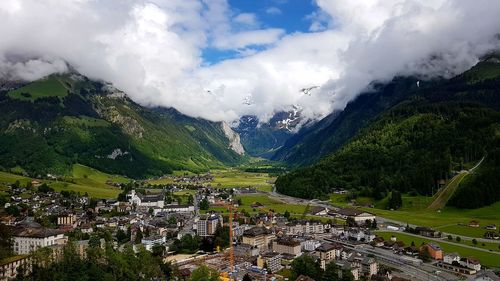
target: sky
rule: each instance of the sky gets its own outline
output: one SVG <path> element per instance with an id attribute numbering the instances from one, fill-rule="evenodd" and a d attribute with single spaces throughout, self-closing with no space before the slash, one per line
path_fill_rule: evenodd
<path id="1" fill-rule="evenodd" d="M 320 119 L 335 110 L 342 110 L 348 102 L 364 91 L 369 91 L 372 82 L 386 82 L 398 75 L 413 75 L 423 80 L 437 76 L 450 77 L 470 68 L 485 53 L 499 48 L 500 1 L 496 0 L 176 0 L 1 0 L 0 5 L 0 77 L 10 79 L 35 80 L 51 74 L 68 71 L 68 65 L 90 78 L 109 82 L 142 105 L 173 107 L 188 115 L 216 121 L 234 121 L 243 115 L 256 115 L 264 122 L 276 112 L 299 106 L 305 119 Z M 307 96 L 300 89 L 314 87 Z"/>

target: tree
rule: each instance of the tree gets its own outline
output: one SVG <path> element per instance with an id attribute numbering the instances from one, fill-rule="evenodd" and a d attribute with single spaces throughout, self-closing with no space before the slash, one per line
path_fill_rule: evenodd
<path id="1" fill-rule="evenodd" d="M 341 278 L 339 278 L 339 273 L 340 267 L 335 264 L 335 262 L 331 262 L 327 264 L 325 270 L 323 274 L 323 281 L 337 281 Z"/>
<path id="2" fill-rule="evenodd" d="M 373 229 L 377 229 L 378 226 L 377 223 L 376 219 L 373 219 L 372 221 L 371 228 Z"/>
<path id="3" fill-rule="evenodd" d="M 177 218 L 174 216 L 170 216 L 168 219 L 168 223 L 173 225 L 176 224 L 177 224 Z"/>
<path id="4" fill-rule="evenodd" d="M 291 215 L 289 211 L 287 209 L 284 214 L 284 217 L 288 219 L 289 219 Z"/>
<path id="5" fill-rule="evenodd" d="M 118 229 L 118 230 L 116 234 L 116 238 L 118 241 L 119 242 L 125 242 L 129 240 L 129 238 L 125 232 L 121 229 Z"/>
<path id="6" fill-rule="evenodd" d="M 11 215 L 15 217 L 18 217 L 20 214 L 19 208 L 16 206 L 12 205 L 8 207 L 4 210 L 8 213 L 7 214 Z"/>
<path id="7" fill-rule="evenodd" d="M 424 262 L 428 262 L 432 260 L 431 256 L 428 251 L 427 248 L 425 248 L 421 250 L 419 254 L 419 258 Z"/>
<path id="8" fill-rule="evenodd" d="M 11 232 L 8 226 L 4 224 L 0 224 L 0 260 L 1 260 L 12 255 L 11 246 L 12 248 L 12 239 Z"/>
<path id="9" fill-rule="evenodd" d="M 460 236 L 456 236 L 456 238 L 455 238 L 457 242 L 460 242 L 461 241 L 461 237 Z"/>
<path id="10" fill-rule="evenodd" d="M 210 268 L 205 265 L 202 265 L 196 269 L 192 272 L 188 281 L 219 281 L 219 273 L 215 270 Z"/>
<path id="11" fill-rule="evenodd" d="M 154 246 L 153 244 L 152 251 L 152 255 L 158 257 L 163 256 L 163 254 L 165 251 L 165 246 L 157 244 L 155 244 Z"/>
<path id="12" fill-rule="evenodd" d="M 46 193 L 50 192 L 54 192 L 54 189 L 50 187 L 45 183 L 42 184 L 42 185 L 38 187 L 38 191 L 41 192 Z"/>
<path id="13" fill-rule="evenodd" d="M 354 279 L 354 277 L 351 271 L 349 270 L 342 270 L 342 279 L 341 277 L 340 281 L 353 281 Z"/>
<path id="14" fill-rule="evenodd" d="M 101 242 L 99 236 L 95 235 L 92 235 L 89 240 L 89 247 L 92 248 L 100 247 L 101 246 Z"/>
<path id="15" fill-rule="evenodd" d="M 453 241 L 453 239 L 452 235 L 448 235 L 447 238 L 447 239 L 451 241 L 452 239 Z"/>
<path id="16" fill-rule="evenodd" d="M 475 247 L 478 243 L 478 241 L 476 239 L 472 239 L 472 242 Z"/>
<path id="17" fill-rule="evenodd" d="M 354 218 L 352 217 L 347 217 L 346 221 L 346 225 L 350 227 L 356 227 L 357 225 L 357 224 Z"/>
<path id="18" fill-rule="evenodd" d="M 309 276 L 310 277 L 316 280 L 320 280 L 322 275 L 322 271 L 320 266 L 314 259 L 314 258 L 308 255 L 304 255 L 300 257 L 299 257 L 292 261 L 291 265 L 291 269 L 294 275 L 294 279 L 301 275 Z"/>
<path id="19" fill-rule="evenodd" d="M 391 197 L 389 198 L 388 205 L 388 209 L 394 209 L 394 210 L 398 209 L 402 207 L 402 197 L 400 192 L 395 190 L 394 189 L 391 193 Z"/>
<path id="20" fill-rule="evenodd" d="M 140 228 L 138 228 L 136 232 L 134 243 L 136 244 L 140 244 L 142 242 L 143 234 Z"/>
<path id="21" fill-rule="evenodd" d="M 253 281 L 251 277 L 250 277 L 248 273 L 246 273 L 243 278 L 242 281 Z"/>
<path id="22" fill-rule="evenodd" d="M 194 198 L 192 194 L 191 193 L 188 197 L 188 205 L 192 205 L 194 202 Z"/>
<path id="23" fill-rule="evenodd" d="M 208 210 L 209 208 L 209 203 L 207 199 L 205 198 L 201 200 L 200 203 L 200 209 L 203 210 Z"/>

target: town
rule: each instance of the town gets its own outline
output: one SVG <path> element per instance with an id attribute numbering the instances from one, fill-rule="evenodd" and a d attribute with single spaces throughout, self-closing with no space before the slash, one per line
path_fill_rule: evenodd
<path id="1" fill-rule="evenodd" d="M 11 184 L 9 190 L 10 202 L 5 204 L 5 213 L 0 217 L 2 233 L 10 233 L 12 256 L 2 260 L 0 267 L 0 280 L 12 280 L 19 274 L 29 274 L 34 254 L 42 249 L 51 249 L 51 255 L 55 260 L 68 244 L 76 245 L 77 253 L 84 256 L 89 247 L 110 245 L 119 252 L 126 245 L 131 245 L 134 251 L 145 249 L 176 268 L 177 275 L 171 279 L 184 280 L 201 266 L 206 266 L 220 273 L 220 280 L 316 280 L 320 277 L 309 268 L 316 268 L 318 272 L 332 272 L 342 280 L 500 280 L 491 270 L 485 270 L 478 259 L 451 252 L 444 252 L 438 243 L 408 243 L 398 240 L 396 236 L 384 237 L 377 235 L 377 230 L 403 232 L 420 237 L 441 238 L 442 233 L 426 227 L 399 225 L 383 221 L 372 213 L 352 208 L 342 208 L 314 201 L 310 201 L 306 212 L 301 216 L 293 215 L 287 211 L 280 213 L 263 207 L 261 202 L 253 202 L 248 208 L 252 209 L 252 214 L 238 209 L 243 203 L 237 196 L 263 192 L 251 187 L 239 188 L 220 188 L 200 184 L 214 179 L 211 175 L 175 177 L 170 184 L 147 186 L 134 182 L 123 184 L 107 183 L 121 187 L 122 192 L 117 199 L 98 200 L 73 192 L 57 192 L 41 181 L 34 180 L 24 186 L 18 182 Z M 493 233 L 492 238 L 496 237 L 496 225 L 489 225 L 489 233 Z"/>

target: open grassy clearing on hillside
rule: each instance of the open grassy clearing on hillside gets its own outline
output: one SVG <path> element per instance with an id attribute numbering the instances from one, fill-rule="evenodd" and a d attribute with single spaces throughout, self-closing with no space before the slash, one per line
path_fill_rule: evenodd
<path id="1" fill-rule="evenodd" d="M 60 80 L 53 77 L 33 82 L 25 86 L 15 90 L 9 92 L 8 95 L 11 98 L 23 100 L 28 100 L 33 101 L 39 98 L 50 97 L 63 97 L 67 95 L 67 89 Z"/>
<path id="2" fill-rule="evenodd" d="M 441 247 L 445 253 L 450 253 L 454 252 L 458 253 L 463 257 L 474 257 L 480 260 L 482 265 L 492 267 L 500 267 L 500 255 L 462 247 L 444 242 L 438 242 L 430 240 L 424 238 L 416 237 L 401 233 L 383 232 L 377 232 L 376 234 L 382 237 L 387 240 L 391 238 L 391 236 L 395 236 L 397 240 L 402 241 L 407 245 L 411 245 L 412 240 L 416 246 L 418 246 L 425 242 L 426 243 L 435 243 L 441 246 Z"/>
<path id="3" fill-rule="evenodd" d="M 444 208 L 449 200 L 452 196 L 462 181 L 468 174 L 467 172 L 463 172 L 453 177 L 446 186 L 442 188 L 436 193 L 434 201 L 427 207 L 430 210 L 435 211 Z"/>
<path id="4" fill-rule="evenodd" d="M 98 170 L 79 164 L 74 164 L 72 171 L 72 176 L 77 180 L 85 179 L 100 183 L 106 183 L 107 180 L 117 183 L 126 183 L 130 182 L 130 179 L 117 175 L 112 175 L 98 171 Z"/>
<path id="5" fill-rule="evenodd" d="M 119 176 L 106 174 L 91 168 L 77 164 L 73 166 L 71 179 L 75 182 L 56 181 L 50 180 L 38 180 L 44 183 L 46 183 L 57 191 L 62 191 L 62 190 L 78 192 L 82 195 L 87 193 L 90 197 L 99 198 L 116 198 L 121 191 L 119 188 L 111 186 L 105 183 L 109 181 L 120 183 L 125 183 L 129 181 L 127 178 Z M 32 178 L 22 176 L 4 172 L 0 172 L 0 183 L 13 183 L 18 181 L 23 185 L 33 180 Z"/>

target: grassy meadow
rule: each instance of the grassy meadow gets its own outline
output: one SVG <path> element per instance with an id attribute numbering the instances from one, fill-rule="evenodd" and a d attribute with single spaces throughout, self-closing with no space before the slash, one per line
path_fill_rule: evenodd
<path id="1" fill-rule="evenodd" d="M 418 246 L 424 243 L 433 243 L 438 244 L 442 248 L 445 253 L 450 253 L 455 252 L 459 254 L 464 257 L 474 257 L 480 260 L 482 265 L 490 267 L 500 267 L 500 255 L 463 247 L 456 245 L 451 244 L 444 241 L 440 242 L 429 240 L 424 237 L 421 238 L 408 235 L 403 233 L 383 232 L 377 232 L 376 234 L 381 237 L 387 240 L 391 238 L 391 236 L 395 236 L 397 240 L 402 241 L 407 245 L 410 246 L 412 241 Z"/>

